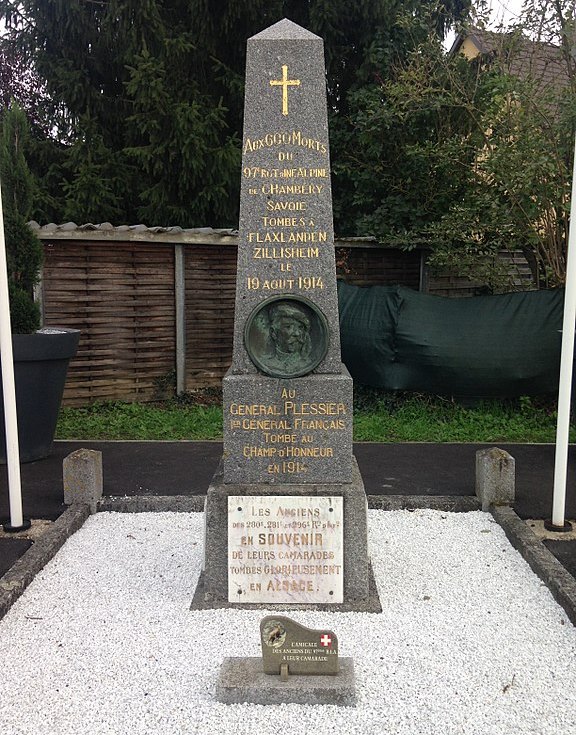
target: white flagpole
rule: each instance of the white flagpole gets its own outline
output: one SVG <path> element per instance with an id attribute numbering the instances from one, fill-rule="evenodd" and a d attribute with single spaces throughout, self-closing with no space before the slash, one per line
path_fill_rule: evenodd
<path id="1" fill-rule="evenodd" d="M 565 522 L 565 506 L 567 475 L 570 411 L 576 318 L 576 145 L 575 152 L 572 185 L 570 220 L 567 255 L 561 358 L 557 419 L 556 446 L 552 518 L 546 525 L 549 530 L 564 531 L 570 530 L 571 526 Z"/>
<path id="2" fill-rule="evenodd" d="M 4 525 L 4 530 L 8 532 L 17 532 L 30 527 L 30 522 L 23 519 L 20 466 L 13 357 L 7 267 L 6 249 L 1 191 L 0 181 L 0 348 L 6 443 L 10 510 L 10 523 Z"/>

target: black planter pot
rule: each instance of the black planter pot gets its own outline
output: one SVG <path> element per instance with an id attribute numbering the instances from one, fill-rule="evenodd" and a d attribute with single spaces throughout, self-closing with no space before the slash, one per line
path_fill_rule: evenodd
<path id="1" fill-rule="evenodd" d="M 76 354 L 80 334 L 78 330 L 59 328 L 45 328 L 33 334 L 27 335 L 17 334 L 13 335 L 13 345 L 20 458 L 21 462 L 31 462 L 48 456 L 52 446 L 70 358 Z M 0 423 L 0 463 L 6 463 L 6 447 L 4 419 Z M 0 380 L 0 410 L 3 417 L 3 399 Z"/>

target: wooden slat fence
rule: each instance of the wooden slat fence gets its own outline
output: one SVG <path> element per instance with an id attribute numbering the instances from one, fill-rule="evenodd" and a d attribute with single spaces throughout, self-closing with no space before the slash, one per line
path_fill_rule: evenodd
<path id="1" fill-rule="evenodd" d="M 186 287 L 186 386 L 190 388 L 221 385 L 221 380 L 231 363 L 233 335 L 237 247 L 214 248 L 210 245 L 200 245 L 186 248 L 185 265 Z"/>
<path id="2" fill-rule="evenodd" d="M 153 396 L 157 380 L 174 370 L 175 337 L 174 264 L 174 249 L 170 245 L 68 241 L 45 242 L 45 260 L 43 276 L 43 299 L 44 321 L 47 326 L 64 326 L 80 329 L 81 335 L 77 356 L 71 361 L 63 401 L 68 405 L 84 405 L 103 400 L 149 400 Z"/>
<path id="3" fill-rule="evenodd" d="M 197 231 L 180 231 L 175 234 L 143 228 L 110 228 L 105 230 L 58 229 L 39 233 L 46 250 L 42 285 L 44 320 L 45 325 L 74 327 L 82 331 L 78 353 L 71 362 L 64 397 L 65 404 L 79 406 L 109 400 L 148 401 L 160 396 L 176 384 L 176 367 L 180 370 L 178 382 L 186 390 L 217 386 L 231 363 L 237 250 L 235 234 L 225 231 Z M 440 293 L 449 285 L 443 280 L 427 281 L 422 251 L 405 252 L 381 247 L 364 239 L 337 242 L 336 253 L 339 275 L 348 282 L 359 286 L 400 284 L 414 289 Z M 176 290 L 183 283 L 180 303 L 184 302 L 182 329 L 177 330 Z M 175 248 L 183 248 L 184 275 L 182 279 L 176 276 Z M 177 353 L 185 357 L 177 361 Z"/>

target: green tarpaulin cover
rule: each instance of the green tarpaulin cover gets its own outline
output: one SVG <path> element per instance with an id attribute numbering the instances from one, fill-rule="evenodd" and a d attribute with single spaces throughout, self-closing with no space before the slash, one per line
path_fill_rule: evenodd
<path id="1" fill-rule="evenodd" d="M 362 288 L 340 283 L 338 287 L 343 360 L 356 382 L 393 391 L 413 391 L 464 397 L 510 397 L 551 393 L 558 389 L 564 290 L 540 291 L 454 299 L 428 295 L 399 286 Z"/>

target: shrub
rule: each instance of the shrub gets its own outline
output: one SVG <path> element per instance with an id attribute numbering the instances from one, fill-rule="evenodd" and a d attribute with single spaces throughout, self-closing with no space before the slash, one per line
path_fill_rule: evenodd
<path id="1" fill-rule="evenodd" d="M 13 333 L 32 333 L 40 326 L 40 313 L 38 307 L 34 302 L 33 289 L 39 278 L 43 255 L 42 244 L 26 223 L 31 210 L 34 183 L 25 158 L 25 149 L 29 134 L 29 125 L 25 114 L 16 104 L 12 104 L 5 112 L 2 121 L 2 134 L 0 140 L 0 170 L 4 215 L 4 221 L 12 329 Z"/>

